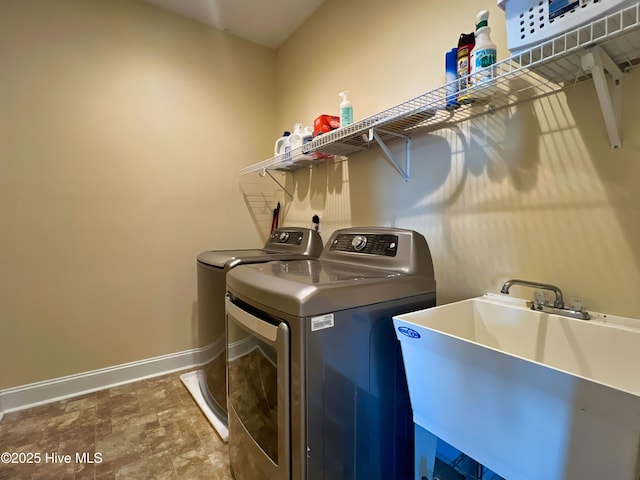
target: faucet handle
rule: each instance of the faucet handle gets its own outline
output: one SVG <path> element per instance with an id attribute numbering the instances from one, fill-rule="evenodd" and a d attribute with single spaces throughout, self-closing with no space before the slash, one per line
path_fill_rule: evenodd
<path id="1" fill-rule="evenodd" d="M 544 293 L 543 291 L 539 290 L 535 290 L 534 293 L 534 304 L 536 307 L 540 307 L 546 304 Z"/>
<path id="2" fill-rule="evenodd" d="M 569 296 L 569 309 L 577 312 L 581 312 L 585 310 L 586 308 L 586 299 L 579 297 L 575 296 L 571 296 L 570 298 Z"/>
<path id="3" fill-rule="evenodd" d="M 534 290 L 534 303 L 535 307 L 552 306 L 554 301 L 551 292 L 544 290 Z"/>

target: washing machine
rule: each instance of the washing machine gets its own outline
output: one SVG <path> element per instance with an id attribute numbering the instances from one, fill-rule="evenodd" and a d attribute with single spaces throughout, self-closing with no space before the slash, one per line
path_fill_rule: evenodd
<path id="1" fill-rule="evenodd" d="M 319 257 L 323 247 L 321 238 L 318 232 L 311 229 L 295 227 L 278 228 L 270 235 L 262 249 L 220 250 L 202 252 L 197 258 L 197 296 L 198 300 L 197 329 L 199 352 L 198 362 L 203 368 L 180 376 L 183 382 L 223 440 L 227 441 L 228 429 L 226 351 L 225 296 L 225 285 L 227 272 L 239 265 L 264 262 L 275 260 L 292 260 Z"/>
<path id="2" fill-rule="evenodd" d="M 393 329 L 392 315 L 435 306 L 436 288 L 431 254 L 425 238 L 415 231 L 380 227 L 340 229 L 333 234 L 317 260 L 279 261 L 237 267 L 227 274 L 226 312 L 228 329 L 229 445 L 230 463 L 235 480 L 356 480 L 407 480 L 413 478 L 413 420 L 401 351 Z"/>

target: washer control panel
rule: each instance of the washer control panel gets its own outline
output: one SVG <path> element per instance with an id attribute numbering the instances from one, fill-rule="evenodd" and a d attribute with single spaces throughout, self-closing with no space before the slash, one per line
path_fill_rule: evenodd
<path id="1" fill-rule="evenodd" d="M 300 246 L 303 242 L 304 234 L 300 232 L 296 231 L 279 230 L 272 233 L 268 240 L 268 244 L 283 244 Z"/>
<path id="2" fill-rule="evenodd" d="M 395 257 L 397 253 L 398 243 L 398 236 L 389 234 L 364 234 L 340 234 L 335 237 L 330 246 L 330 251 L 341 252 L 347 252 Z"/>

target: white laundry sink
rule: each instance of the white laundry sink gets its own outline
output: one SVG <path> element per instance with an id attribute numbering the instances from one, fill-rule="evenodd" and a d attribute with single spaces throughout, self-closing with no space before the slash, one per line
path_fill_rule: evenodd
<path id="1" fill-rule="evenodd" d="M 395 330 L 401 344 L 415 421 L 419 425 L 509 480 L 527 479 L 564 480 L 593 479 L 638 480 L 640 472 L 640 320 L 590 312 L 592 320 L 586 321 L 530 310 L 523 300 L 501 295 L 488 294 L 481 297 L 394 317 Z"/>

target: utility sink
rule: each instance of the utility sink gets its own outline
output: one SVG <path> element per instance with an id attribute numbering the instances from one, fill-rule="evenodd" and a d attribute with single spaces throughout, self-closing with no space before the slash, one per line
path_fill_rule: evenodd
<path id="1" fill-rule="evenodd" d="M 582 480 L 593 479 L 638 480 L 640 475 L 640 320 L 590 312 L 592 319 L 588 321 L 530 310 L 524 300 L 501 295 L 489 295 L 394 317 L 395 330 L 401 345 L 415 422 L 422 427 L 507 479 Z"/>

